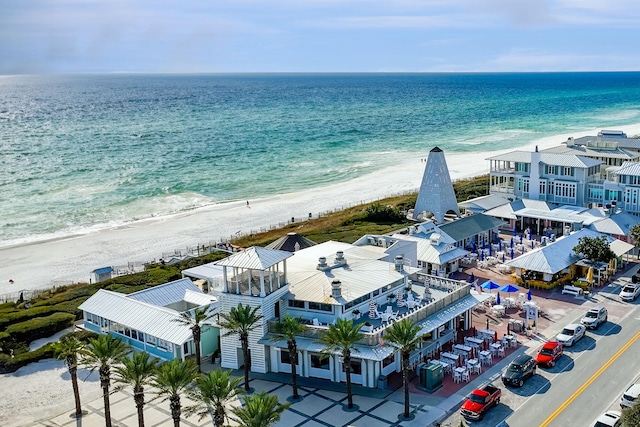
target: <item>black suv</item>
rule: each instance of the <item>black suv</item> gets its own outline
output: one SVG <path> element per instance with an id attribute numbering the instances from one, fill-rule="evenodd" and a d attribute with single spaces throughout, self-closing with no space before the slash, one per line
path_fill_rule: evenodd
<path id="1" fill-rule="evenodd" d="M 503 373 L 502 376 L 502 382 L 507 386 L 511 385 L 519 387 L 523 386 L 525 380 L 536 374 L 536 362 L 530 355 L 520 355 L 514 359 Z"/>

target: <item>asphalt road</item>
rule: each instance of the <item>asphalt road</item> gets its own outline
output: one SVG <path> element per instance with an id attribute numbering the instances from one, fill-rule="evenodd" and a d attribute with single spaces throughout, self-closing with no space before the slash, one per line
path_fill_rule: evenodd
<path id="1" fill-rule="evenodd" d="M 494 384 L 502 389 L 501 403 L 489 411 L 483 420 L 478 422 L 464 421 L 464 425 L 483 427 L 516 427 L 527 426 L 556 427 L 572 425 L 581 426 L 591 426 L 598 415 L 608 409 L 619 409 L 619 398 L 628 385 L 634 382 L 640 373 L 640 320 L 639 298 L 622 317 L 616 319 L 609 316 L 610 321 L 593 331 L 587 331 L 586 336 L 572 347 L 565 348 L 565 354 L 553 368 L 537 368 L 537 374 L 528 380 L 522 388 L 506 388 L 496 375 Z M 443 425 L 458 426 L 463 418 L 456 412 L 441 424 Z M 567 325 L 575 319 L 567 319 Z"/>

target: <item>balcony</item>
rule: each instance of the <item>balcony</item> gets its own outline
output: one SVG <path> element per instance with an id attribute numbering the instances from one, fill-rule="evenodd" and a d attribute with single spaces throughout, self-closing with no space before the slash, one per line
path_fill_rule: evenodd
<path id="1" fill-rule="evenodd" d="M 385 312 L 387 306 L 391 306 L 391 310 L 398 313 L 396 321 L 407 318 L 414 324 L 446 308 L 457 301 L 470 294 L 469 283 L 432 276 L 426 276 L 430 278 L 429 290 L 433 299 L 409 310 L 406 306 L 398 307 L 397 302 L 389 302 L 378 307 L 378 311 Z M 360 318 L 354 319 L 354 323 L 364 326 L 367 322 L 372 326 L 370 331 L 361 331 L 365 337 L 357 344 L 371 346 L 379 345 L 381 333 L 394 322 L 384 322 L 380 319 L 371 319 L 368 313 L 362 313 Z M 313 325 L 311 319 L 303 319 L 307 325 L 308 330 L 302 333 L 300 337 L 318 340 L 325 334 L 329 327 L 327 324 Z M 418 282 L 413 282 L 411 291 L 415 300 L 419 301 L 424 292 L 424 285 Z M 279 322 L 275 319 L 268 322 L 268 329 L 269 333 L 275 333 L 275 324 Z"/>

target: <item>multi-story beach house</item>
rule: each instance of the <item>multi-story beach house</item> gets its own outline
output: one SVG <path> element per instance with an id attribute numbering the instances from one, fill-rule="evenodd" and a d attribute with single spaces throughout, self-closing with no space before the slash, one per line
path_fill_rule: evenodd
<path id="1" fill-rule="evenodd" d="M 603 207 L 612 211 L 621 210 L 636 215 L 640 214 L 640 139 L 627 137 L 622 131 L 602 131 L 595 137 L 570 138 L 561 145 L 539 152 L 536 147 L 535 152 L 515 151 L 488 158 L 490 165 L 490 193 L 520 199 L 531 199 L 560 204 L 589 207 Z"/>
<path id="2" fill-rule="evenodd" d="M 275 334 L 274 325 L 286 314 L 301 318 L 309 329 L 296 338 L 299 353 L 297 370 L 300 375 L 339 382 L 345 380 L 339 353 L 325 357 L 320 338 L 338 318 L 352 319 L 360 325 L 364 338 L 355 345 L 352 362 L 352 382 L 368 387 L 377 387 L 379 376 L 400 370 L 400 359 L 393 347 L 384 345 L 384 332 L 395 320 L 407 318 L 419 326 L 424 337 L 420 347 L 411 355 L 411 363 L 415 364 L 433 353 L 446 342 L 453 340 L 457 329 L 471 327 L 471 309 L 481 302 L 485 296 L 472 293 L 468 283 L 421 273 L 419 268 L 410 267 L 401 252 L 416 254 L 416 242 L 399 240 L 389 247 L 354 245 L 331 241 L 302 249 L 293 253 L 256 247 L 237 253 L 217 262 L 224 270 L 223 288 L 219 295 L 223 313 L 240 304 L 259 308 L 258 313 L 263 315 L 262 323 L 249 334 L 251 370 L 258 372 L 292 372 L 286 339 Z M 237 369 L 244 364 L 238 335 L 228 335 L 221 329 L 222 367 Z"/>

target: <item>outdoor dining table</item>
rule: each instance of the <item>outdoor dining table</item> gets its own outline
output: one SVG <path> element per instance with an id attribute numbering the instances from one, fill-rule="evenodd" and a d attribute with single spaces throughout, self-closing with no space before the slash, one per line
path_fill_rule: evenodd
<path id="1" fill-rule="evenodd" d="M 471 347 L 477 347 L 481 346 L 484 342 L 484 340 L 478 338 L 472 337 L 465 337 L 465 344 Z"/>
<path id="2" fill-rule="evenodd" d="M 457 364 L 459 358 L 458 355 L 451 353 L 447 352 L 443 352 L 440 356 L 446 360 L 452 360 L 450 361 L 454 364 Z"/>
<path id="3" fill-rule="evenodd" d="M 478 331 L 477 329 L 478 338 L 486 340 L 490 343 L 493 342 L 494 339 L 496 335 L 496 331 L 489 329 L 479 329 Z"/>
<path id="4" fill-rule="evenodd" d="M 508 334 L 510 335 L 504 335 L 504 338 L 507 343 L 508 343 L 509 347 L 515 347 L 517 343 L 516 337 L 514 335 Z"/>
<path id="5" fill-rule="evenodd" d="M 502 347 L 502 345 L 501 344 L 496 342 L 497 343 L 492 343 L 490 346 L 491 353 L 494 355 L 496 355 Z"/>

